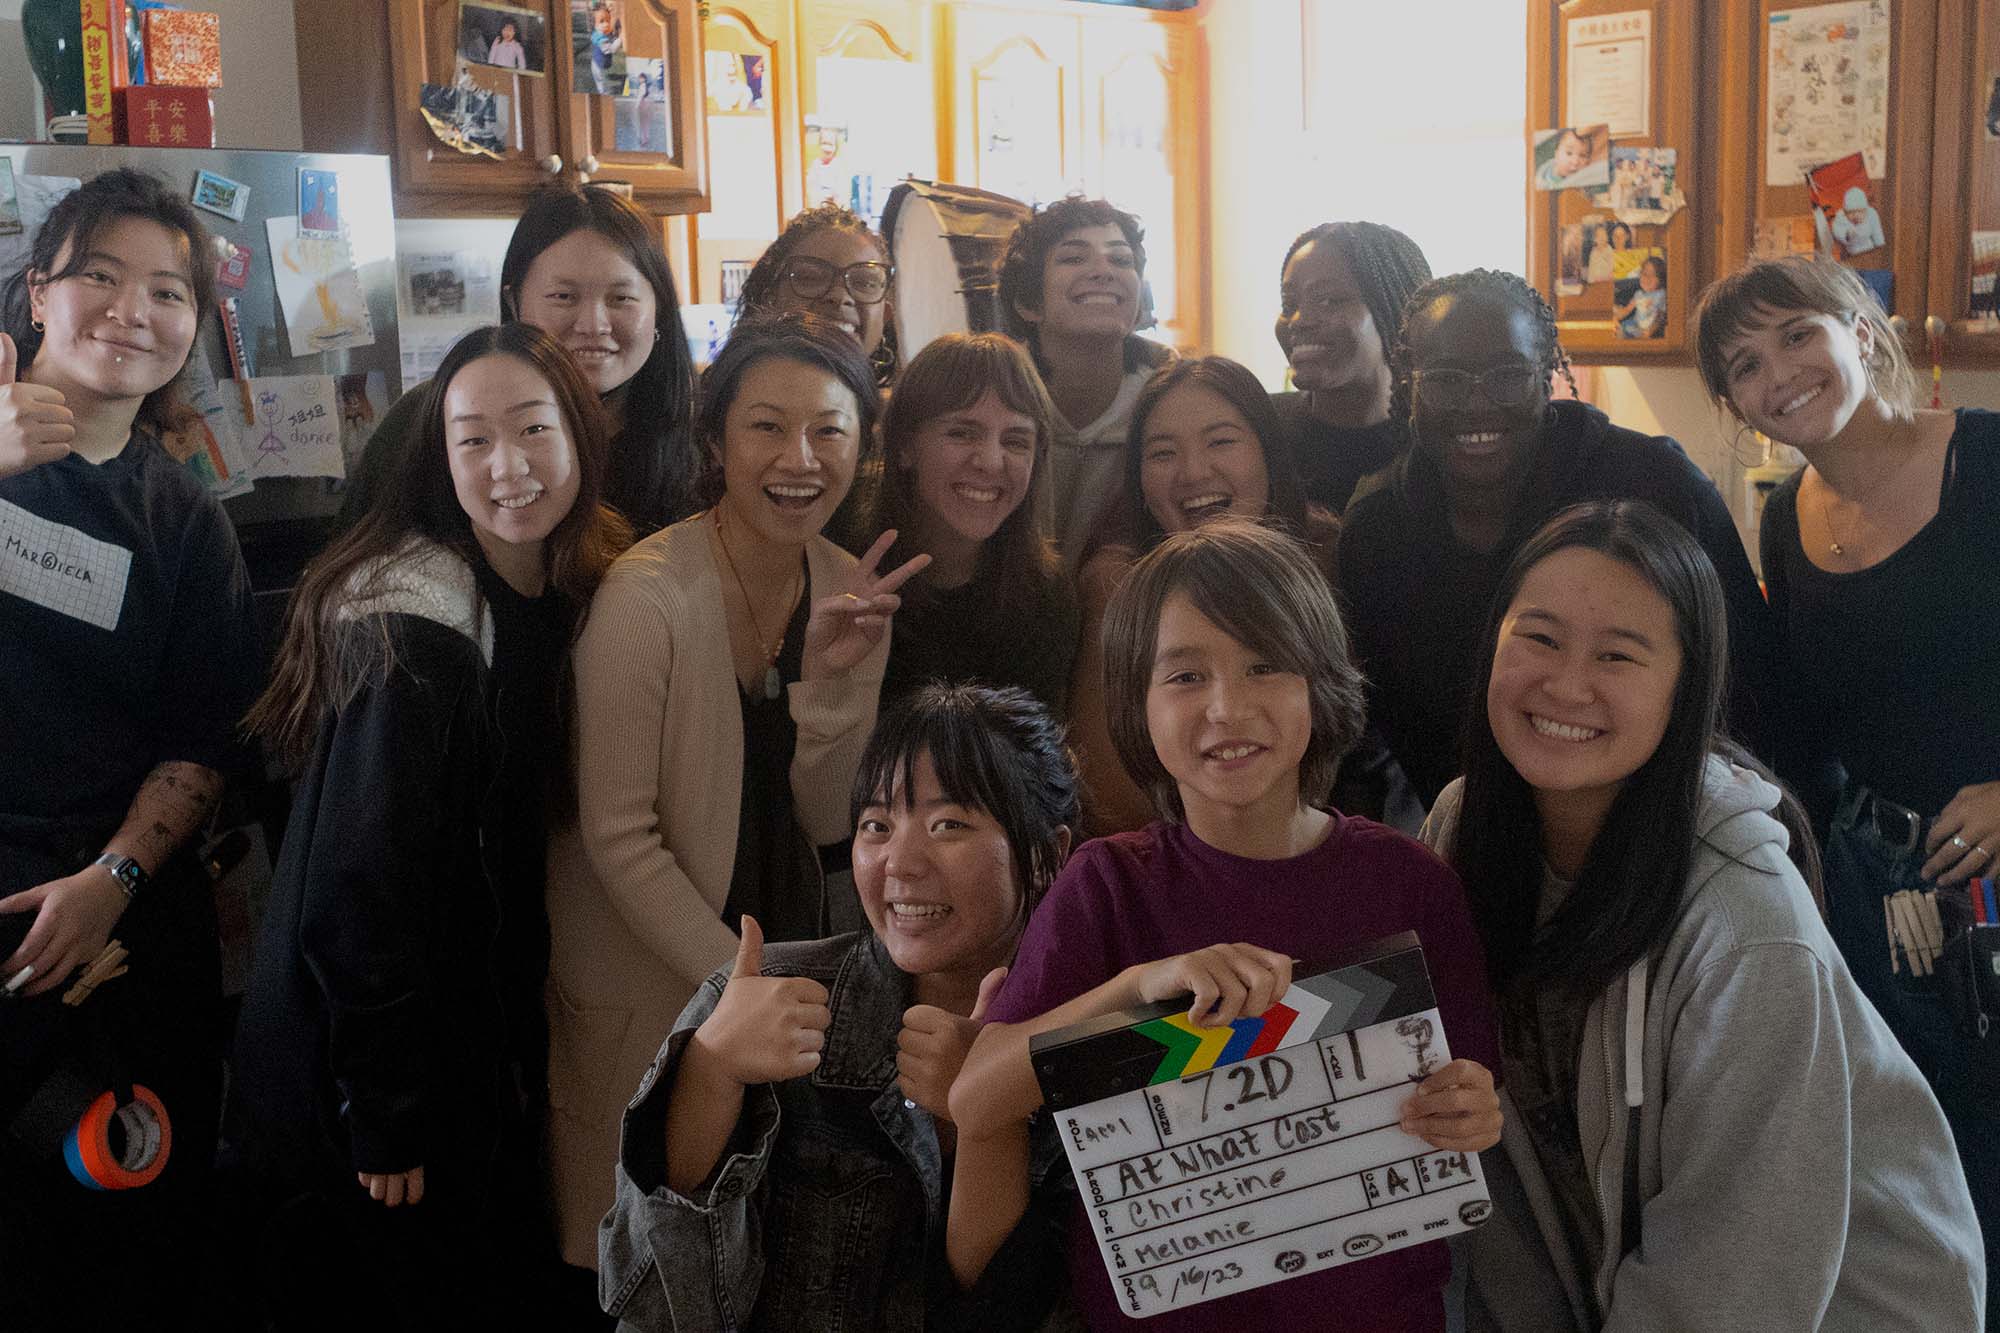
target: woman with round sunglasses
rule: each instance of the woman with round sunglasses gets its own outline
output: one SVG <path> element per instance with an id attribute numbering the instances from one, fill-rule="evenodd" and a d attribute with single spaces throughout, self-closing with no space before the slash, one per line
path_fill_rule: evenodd
<path id="1" fill-rule="evenodd" d="M 1676 520 L 1700 542 L 1721 577 L 1728 607 L 1732 660 L 1728 717 L 1731 733 L 1761 755 L 1768 753 L 1775 643 L 1767 607 L 1733 521 L 1714 485 L 1672 439 L 1623 429 L 1587 403 L 1550 400 L 1554 376 L 1570 377 L 1552 313 L 1535 290 L 1515 274 L 1476 270 L 1428 282 L 1412 296 L 1395 354 L 1392 417 L 1410 442 L 1389 483 L 1354 500 L 1344 517 L 1338 559 L 1342 603 L 1369 686 L 1369 716 L 1427 805 L 1459 770 L 1459 747 L 1478 637 L 1505 566 L 1524 540 L 1559 510 L 1584 500 L 1645 500 Z"/>
<path id="2" fill-rule="evenodd" d="M 892 325 L 893 272 L 886 242 L 863 219 L 845 207 L 830 202 L 799 212 L 757 261 L 743 282 L 738 316 L 754 313 L 813 313 L 833 322 L 856 340 L 875 371 L 878 384 L 887 387 L 898 365 Z"/>

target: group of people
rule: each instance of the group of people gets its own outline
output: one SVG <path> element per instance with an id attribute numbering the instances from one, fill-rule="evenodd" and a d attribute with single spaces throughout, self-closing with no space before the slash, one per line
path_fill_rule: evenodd
<path id="1" fill-rule="evenodd" d="M 1035 1034 L 1157 1000 L 1210 1027 L 1268 1009 L 1304 960 L 1415 930 L 1456 1058 L 1408 1090 L 1401 1128 L 1444 1151 L 1481 1152 L 1495 1210 L 1456 1250 L 1468 1327 L 1982 1328 L 2000 1180 L 1984 1014 L 1897 927 L 1890 900 L 1915 890 L 1968 953 L 1964 888 L 2000 846 L 2000 648 L 1976 613 L 1999 580 L 2000 416 L 1918 410 L 1903 349 L 1859 279 L 1820 259 L 1762 262 L 1715 285 L 1695 315 L 1702 380 L 1724 412 L 1808 460 L 1765 509 L 1762 588 L 1716 489 L 1672 440 L 1623 429 L 1574 396 L 1553 315 L 1521 278 L 1487 269 L 1435 278 L 1409 238 L 1371 222 L 1316 226 L 1282 257 L 1277 332 L 1296 390 L 1270 395 L 1241 364 L 1148 342 L 1143 230 L 1111 203 L 1065 199 L 1020 224 L 998 273 L 1006 330 L 895 348 L 891 255 L 861 219 L 828 205 L 796 218 L 747 277 L 738 327 L 697 382 L 656 230 L 609 190 L 554 186 L 527 206 L 502 266 L 506 324 L 470 334 L 384 417 L 351 484 L 341 532 L 301 575 L 271 657 L 257 653 L 243 562 L 220 507 L 158 444 L 182 410 L 173 384 L 215 299 L 202 226 L 168 186 L 116 170 L 53 209 L 0 308 L 0 746 L 18 773 L 0 797 L 1 1282 L 24 1324 L 213 1299 L 204 1272 L 272 1327 L 438 1327 L 480 1320 L 643 1329 L 1117 1326 L 1124 1320 L 1027 1056 Z M 295 780 L 224 1088 L 216 929 L 196 850 L 246 738 Z M 1435 1241 L 1157 1316 L 1162 1327 L 1444 1328 L 1452 1255 Z M 166 1170 L 142 1189 L 85 1189 L 48 1127 L 73 1091 L 146 1087 L 173 1118 Z"/>

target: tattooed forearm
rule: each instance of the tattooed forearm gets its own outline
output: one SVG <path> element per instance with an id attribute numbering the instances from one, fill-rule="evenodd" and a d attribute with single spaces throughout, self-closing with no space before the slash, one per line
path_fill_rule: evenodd
<path id="1" fill-rule="evenodd" d="M 190 762 L 172 761 L 157 765 L 144 780 L 119 831 L 107 848 L 134 857 L 151 874 L 172 854 L 201 831 L 219 801 L 224 781 L 216 770 Z"/>

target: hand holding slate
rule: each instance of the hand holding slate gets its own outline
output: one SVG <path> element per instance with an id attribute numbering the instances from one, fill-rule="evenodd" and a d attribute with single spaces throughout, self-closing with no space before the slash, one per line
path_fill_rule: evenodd
<path id="1" fill-rule="evenodd" d="M 904 1096 L 940 1119 L 949 1120 L 948 1094 L 984 1021 L 986 1012 L 1009 970 L 1004 967 L 994 969 L 983 979 L 971 1017 L 963 1018 L 937 1006 L 917 1005 L 906 1011 L 898 1041 L 898 1083 Z"/>
<path id="2" fill-rule="evenodd" d="M 0 480 L 18 474 L 40 465 L 61 459 L 71 451 L 70 442 L 75 439 L 74 415 L 58 389 L 17 381 L 18 351 L 12 338 L 0 332 Z"/>
<path id="3" fill-rule="evenodd" d="M 708 1056 L 714 1070 L 741 1086 L 783 1081 L 808 1074 L 819 1065 L 830 1020 L 827 988 L 807 977 L 762 977 L 762 929 L 752 916 L 741 920 L 741 941 L 732 974 L 714 1011 L 701 1023 L 692 1040 Z"/>
<path id="4" fill-rule="evenodd" d="M 1152 1003 L 1191 993 L 1193 998 L 1187 1019 L 1198 1026 L 1223 1027 L 1242 1016 L 1262 1014 L 1291 987 L 1292 959 L 1285 954 L 1244 943 L 1214 945 L 1195 952 L 1174 956 L 1137 967 L 1134 979 L 1140 999 Z"/>
<path id="5" fill-rule="evenodd" d="M 1501 1136 L 1502 1115 L 1491 1071 L 1476 1061 L 1456 1058 L 1421 1082 L 1402 1108 L 1400 1128 L 1443 1151 L 1482 1151 L 1495 1145 Z"/>

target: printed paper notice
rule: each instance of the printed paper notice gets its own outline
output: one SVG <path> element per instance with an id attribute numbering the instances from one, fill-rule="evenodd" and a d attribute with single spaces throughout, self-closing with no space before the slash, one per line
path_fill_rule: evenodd
<path id="1" fill-rule="evenodd" d="M 294 359 L 329 351 L 370 346 L 375 340 L 371 318 L 345 230 L 335 236 L 301 235 L 298 217 L 267 218 L 266 227 L 277 294 Z"/>
<path id="2" fill-rule="evenodd" d="M 1651 11 L 1634 11 L 1570 19 L 1567 28 L 1567 123 L 1574 125 L 1608 123 L 1613 137 L 1644 136 L 1650 133 L 1651 62 L 1650 57 Z"/>
<path id="3" fill-rule="evenodd" d="M 1885 177 L 1891 56 L 1891 0 L 1846 0 L 1842 3 L 1772 12 L 1768 22 L 1765 140 L 1765 185 L 1803 186 L 1806 171 L 1857 150 L 1863 153 L 1868 177 L 1879 181 Z"/>
<path id="4" fill-rule="evenodd" d="M 1467 1230 L 1487 1219 L 1492 1206 L 1476 1154 L 1438 1150 L 1400 1130 L 1400 1111 L 1412 1085 L 1451 1059 L 1420 947 L 1408 933 L 1373 947 L 1367 960 L 1296 981 L 1272 1009 L 1224 1028 L 1198 1028 L 1169 1006 L 1113 1015 L 1033 1039 L 1033 1061 L 1122 1311 L 1135 1319 L 1186 1307 Z"/>
<path id="5" fill-rule="evenodd" d="M 241 455 L 248 474 L 255 480 L 276 476 L 343 478 L 346 474 L 341 441 L 341 418 L 335 379 L 328 374 L 284 377 L 260 377 L 249 380 L 253 421 L 239 433 Z M 234 383 L 226 380 L 218 387 L 227 397 L 235 394 Z"/>

